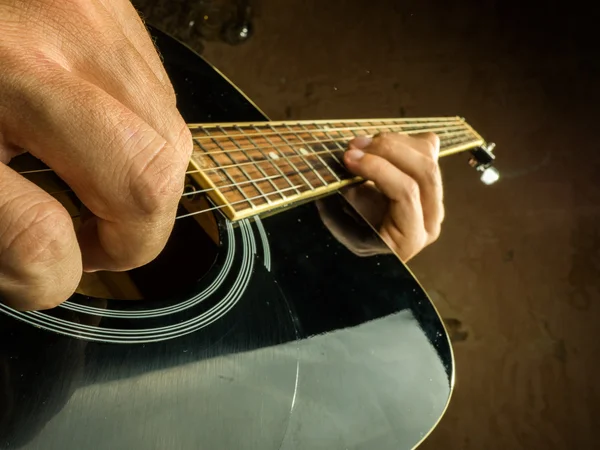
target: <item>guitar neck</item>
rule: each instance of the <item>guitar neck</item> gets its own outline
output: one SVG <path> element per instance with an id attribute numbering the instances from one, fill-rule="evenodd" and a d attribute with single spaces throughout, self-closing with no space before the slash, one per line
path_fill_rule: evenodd
<path id="1" fill-rule="evenodd" d="M 263 213 L 335 191 L 344 186 L 362 181 L 347 171 L 343 163 L 343 155 L 349 140 L 358 135 L 373 135 L 380 132 L 395 132 L 407 134 L 434 132 L 440 137 L 440 156 L 445 156 L 477 148 L 486 144 L 481 136 L 460 117 L 436 117 L 438 118 L 372 119 L 333 121 L 298 121 L 212 124 L 190 124 L 194 142 L 194 149 L 190 165 L 190 174 L 208 193 L 212 200 L 224 213 L 232 221 Z"/>

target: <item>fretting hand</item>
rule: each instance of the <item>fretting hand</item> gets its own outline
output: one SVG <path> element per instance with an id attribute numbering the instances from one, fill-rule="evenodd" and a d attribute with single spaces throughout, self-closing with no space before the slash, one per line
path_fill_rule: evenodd
<path id="1" fill-rule="evenodd" d="M 368 181 L 349 190 L 346 194 L 349 200 L 357 209 L 379 232 L 382 237 L 390 247 L 403 261 L 407 261 L 438 238 L 444 214 L 442 181 L 438 164 L 439 146 L 439 139 L 434 133 L 424 133 L 417 135 L 402 135 L 395 133 L 382 133 L 371 138 L 359 137 L 350 142 L 348 150 L 345 154 L 344 161 L 350 171 Z"/>
<path id="2" fill-rule="evenodd" d="M 191 133 L 177 110 L 174 91 L 146 29 L 129 0 L 0 0 L 0 297 L 11 306 L 20 309 L 42 309 L 52 307 L 66 300 L 77 287 L 83 270 L 125 270 L 146 264 L 158 255 L 166 243 L 174 222 L 176 209 L 183 190 L 184 176 L 192 149 Z M 69 213 L 53 198 L 4 164 L 23 148 L 45 162 L 70 186 L 92 214 L 76 235 Z"/>

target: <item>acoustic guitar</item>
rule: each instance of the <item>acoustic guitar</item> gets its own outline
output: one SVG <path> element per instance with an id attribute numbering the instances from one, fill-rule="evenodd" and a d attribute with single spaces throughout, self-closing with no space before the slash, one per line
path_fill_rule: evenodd
<path id="1" fill-rule="evenodd" d="M 346 143 L 353 135 L 392 131 L 403 133 L 434 132 L 441 138 L 441 156 L 465 153 L 486 184 L 498 178 L 491 146 L 461 117 L 273 122 L 203 58 L 162 32 L 151 28 L 178 96 L 179 108 L 194 135 L 194 150 L 175 227 L 166 248 L 152 264 L 129 272 L 85 274 L 77 293 L 56 309 L 23 313 L 0 304 L 0 448 L 57 450 L 178 449 L 396 449 L 417 447 L 438 423 L 451 399 L 455 371 L 450 340 L 438 313 L 420 284 L 354 207 L 347 193 L 361 181 L 347 172 L 341 162 Z M 80 201 L 50 169 L 28 155 L 17 157 L 10 165 L 61 200 L 79 225 Z"/>

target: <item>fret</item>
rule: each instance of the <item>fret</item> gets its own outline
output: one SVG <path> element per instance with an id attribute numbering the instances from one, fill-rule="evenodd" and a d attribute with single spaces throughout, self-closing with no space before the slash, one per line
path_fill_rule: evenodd
<path id="1" fill-rule="evenodd" d="M 290 179 L 272 159 L 264 153 L 262 148 L 258 145 L 256 143 L 248 133 L 244 133 L 249 141 L 250 141 L 261 154 L 265 159 L 267 161 L 280 173 L 282 177 L 287 183 L 291 187 L 295 186 Z M 283 195 L 282 190 L 280 190 L 280 194 L 283 199 L 287 199 L 287 196 Z M 296 193 L 300 193 L 296 186 Z M 256 127 L 253 128 L 256 130 Z"/>
<path id="2" fill-rule="evenodd" d="M 268 197 L 266 193 L 262 190 L 254 178 L 253 179 L 242 166 L 240 169 L 246 178 L 251 181 L 252 186 L 262 195 L 267 202 L 271 203 L 271 201 Z M 226 136 L 229 140 L 239 151 L 247 160 L 255 163 L 253 167 L 260 171 L 260 166 L 255 162 L 245 150 L 241 148 L 237 142 L 230 137 Z M 231 154 L 233 152 L 228 152 L 227 155 L 232 162 L 236 164 L 239 162 L 233 158 Z M 223 128 L 219 126 L 218 128 L 224 135 L 228 135 Z M 224 151 L 226 150 L 218 143 L 216 144 Z"/>
<path id="3" fill-rule="evenodd" d="M 354 122 L 356 131 L 355 136 L 361 135 L 368 136 L 372 136 L 376 134 L 375 130 L 373 130 L 369 128 L 363 127 L 361 128 L 359 123 L 358 122 Z M 365 122 L 367 125 L 367 127 L 370 127 L 369 122 Z"/>
<path id="4" fill-rule="evenodd" d="M 327 123 L 323 128 L 324 134 L 329 137 L 340 150 L 344 153 L 346 149 L 340 145 L 338 141 L 333 138 L 327 131 L 330 128 Z M 345 167 L 345 165 L 336 157 L 334 153 L 331 153 L 333 157 L 334 157 L 341 167 Z M 326 148 L 329 150 L 327 147 Z"/>
<path id="5" fill-rule="evenodd" d="M 452 126 L 454 127 L 432 128 L 428 128 L 421 130 L 417 128 L 409 130 L 403 130 L 395 131 L 405 134 L 416 134 L 427 131 L 433 132 L 438 134 L 443 131 L 454 132 L 464 130 L 464 126 Z M 271 143 L 265 146 L 243 147 L 232 151 L 234 152 L 249 151 L 259 149 L 274 149 L 272 148 L 281 146 Z M 334 138 L 329 134 L 330 139 L 319 139 L 313 135 L 312 137 L 318 140 L 312 141 L 308 141 L 307 143 L 321 144 L 326 143 L 331 143 L 335 145 L 339 140 Z M 303 125 L 300 126 L 304 127 L 304 132 L 315 131 L 325 134 L 337 130 L 329 128 L 326 130 L 317 128 L 310 130 Z M 266 135 L 272 135 L 272 133 L 264 133 L 257 132 L 256 135 L 261 138 L 267 140 Z M 366 128 L 351 127 L 344 130 L 366 130 Z M 233 150 L 223 151 L 219 150 L 219 151 L 210 153 L 217 153 L 221 154 L 229 152 Z M 371 131 L 379 131 L 380 125 L 374 125 L 370 128 L 378 128 Z"/>
<path id="6" fill-rule="evenodd" d="M 328 183 L 322 180 L 319 173 L 314 170 L 314 168 L 303 153 L 298 151 L 296 143 L 291 141 L 284 136 L 284 134 L 288 134 L 291 139 L 292 137 L 290 134 L 280 129 L 275 130 L 270 124 L 268 129 L 272 130 L 272 133 L 263 133 L 270 135 L 275 135 L 281 143 L 275 145 L 277 148 L 291 164 L 296 173 L 308 182 L 311 190 L 323 185 L 327 185 Z M 291 154 L 286 154 L 288 148 Z"/>
<path id="7" fill-rule="evenodd" d="M 294 131 L 286 124 L 285 126 L 306 146 L 310 149 L 311 153 L 311 156 L 315 156 L 318 160 L 320 160 L 322 164 L 331 174 L 335 179 L 336 181 L 340 181 L 340 179 L 337 175 L 321 157 L 314 149 L 311 145 L 307 144 L 307 142 L 295 131 Z M 310 134 L 309 132 L 309 137 L 311 137 Z"/>
<path id="8" fill-rule="evenodd" d="M 317 153 L 323 154 L 323 153 L 330 156 L 334 159 L 336 164 L 342 170 L 338 173 L 340 174 L 336 173 L 336 178 L 342 180 L 348 178 L 347 172 L 344 165 L 340 161 L 333 153 L 325 144 L 324 142 L 336 141 L 332 139 L 326 140 L 320 140 L 314 133 L 314 131 L 322 132 L 321 128 L 309 129 L 303 124 L 301 126 L 309 135 L 312 138 L 319 142 L 319 143 L 326 151 Z M 330 165 L 332 164 L 326 164 L 332 170 L 335 168 Z M 313 126 L 317 127 L 316 125 Z"/>
<path id="9" fill-rule="evenodd" d="M 280 133 L 281 138 L 285 141 L 292 150 L 296 152 L 297 155 L 301 157 L 304 162 L 309 168 L 317 177 L 321 183 L 325 186 L 329 184 L 320 174 L 313 166 L 310 162 L 306 157 L 304 153 L 302 153 L 303 148 L 299 151 L 295 149 L 294 145 L 286 138 Z M 307 153 L 309 152 L 305 150 Z"/>
<path id="10" fill-rule="evenodd" d="M 212 160 L 216 167 L 214 168 L 217 172 L 219 170 L 224 173 L 227 178 L 236 188 L 241 194 L 244 198 L 248 199 L 248 197 L 242 188 L 237 185 L 234 179 L 230 176 L 228 172 L 221 167 L 219 162 L 214 157 L 200 142 L 198 139 L 193 139 L 204 152 L 207 157 Z M 255 206 L 250 199 L 248 202 L 253 208 Z"/>
<path id="11" fill-rule="evenodd" d="M 216 206 L 212 209 L 221 211 L 231 220 L 238 220 L 333 192 L 345 186 L 362 181 L 347 170 L 343 162 L 347 142 L 357 135 L 372 135 L 381 132 L 412 134 L 428 131 L 436 133 L 440 140 L 440 157 L 485 145 L 483 138 L 460 117 L 442 117 L 428 119 L 363 119 L 343 121 L 296 121 L 189 125 L 194 138 L 194 150 L 190 164 L 192 168 L 188 173 L 202 188 L 195 193 L 206 193 Z"/>
<path id="12" fill-rule="evenodd" d="M 290 160 L 284 152 L 281 152 L 280 148 L 271 141 L 271 139 L 265 136 L 264 138 L 266 139 L 268 143 L 272 145 L 274 149 L 277 149 L 277 151 L 288 163 L 304 181 L 307 186 L 308 187 L 312 190 L 314 190 L 314 187 L 308 180 L 304 175 Z"/>
<path id="13" fill-rule="evenodd" d="M 274 177 L 269 176 L 261 166 L 260 164 L 255 165 L 261 173 L 265 178 L 266 181 L 267 179 L 275 191 L 268 193 L 275 195 L 279 194 L 282 198 L 285 198 L 275 183 L 272 181 Z M 227 137 L 235 144 L 237 148 L 244 152 L 246 155 L 246 151 L 241 147 L 237 140 L 235 140 L 230 136 Z M 246 137 L 250 144 L 252 144 L 251 140 L 247 136 L 241 128 L 237 126 L 233 127 L 233 128 L 240 132 L 242 136 Z M 269 202 L 273 201 L 267 198 Z M 249 160 L 251 158 L 248 156 Z"/>
<path id="14" fill-rule="evenodd" d="M 239 162 L 234 159 L 231 151 L 227 151 L 218 141 L 214 136 L 210 137 L 211 142 L 217 146 L 233 164 L 235 166 L 233 170 L 237 169 L 246 179 L 252 181 L 252 178 L 245 169 L 244 167 L 239 165 Z M 256 183 L 252 183 L 252 187 L 254 187 L 257 193 L 261 195 L 266 199 L 266 197 L 262 191 L 256 186 Z M 257 195 L 253 193 L 249 196 L 246 193 L 245 187 L 239 190 L 241 190 L 243 194 L 247 198 L 253 198 Z M 225 170 L 224 170 L 226 174 L 230 179 L 234 178 L 229 174 L 229 170 Z M 250 201 L 249 202 L 254 208 L 256 205 L 254 202 Z M 223 169 L 227 166 L 221 166 L 221 169 Z M 238 181 L 238 189 L 240 184 Z"/>
<path id="15" fill-rule="evenodd" d="M 383 120 L 363 119 L 355 120 L 351 122 L 312 121 L 286 122 L 268 122 L 272 126 L 290 126 L 288 125 L 300 126 L 304 124 L 309 124 L 314 126 L 319 129 L 318 124 L 324 124 L 329 127 L 330 132 L 342 130 L 347 131 L 352 131 L 363 130 L 367 127 L 360 126 L 361 123 L 378 122 L 381 124 L 390 123 L 391 125 L 398 126 L 400 125 L 408 127 L 412 126 L 416 130 L 419 126 L 430 127 L 434 127 L 437 129 L 443 129 L 444 127 L 459 126 L 464 126 L 458 118 L 441 118 L 436 121 L 421 120 L 417 121 L 411 121 L 405 124 L 403 122 L 409 119 L 393 120 Z M 281 132 L 276 131 L 274 132 L 259 133 L 262 136 L 278 136 Z M 221 126 L 217 124 L 214 125 L 208 124 L 203 126 L 208 129 Z M 231 138 L 244 137 L 240 134 L 231 134 Z M 255 126 L 258 124 L 249 124 L 249 126 Z M 235 126 L 243 126 L 243 124 L 239 124 Z M 338 123 L 343 126 L 338 127 Z M 260 126 L 266 126 L 261 123 Z"/>

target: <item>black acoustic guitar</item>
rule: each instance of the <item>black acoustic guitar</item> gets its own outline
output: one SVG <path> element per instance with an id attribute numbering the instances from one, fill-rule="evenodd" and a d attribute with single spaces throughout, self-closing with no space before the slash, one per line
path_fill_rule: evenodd
<path id="1" fill-rule="evenodd" d="M 153 264 L 125 273 L 86 274 L 77 293 L 61 306 L 49 311 L 20 312 L 0 304 L 0 447 L 52 450 L 183 449 L 393 449 L 417 447 L 435 427 L 449 403 L 454 381 L 453 351 L 442 321 L 418 281 L 353 207 L 346 192 L 361 182 L 345 171 L 340 157 L 350 136 L 387 131 L 413 133 L 431 130 L 441 137 L 441 155 L 470 151 L 472 164 L 487 183 L 496 179 L 491 148 L 460 116 L 439 118 L 269 122 L 266 116 L 214 68 L 179 42 L 152 29 L 178 96 L 179 108 L 193 131 L 195 147 L 176 225 L 167 247 Z M 55 195 L 72 213 L 76 227 L 81 204 L 64 183 L 38 161 L 23 155 L 10 165 Z"/>

